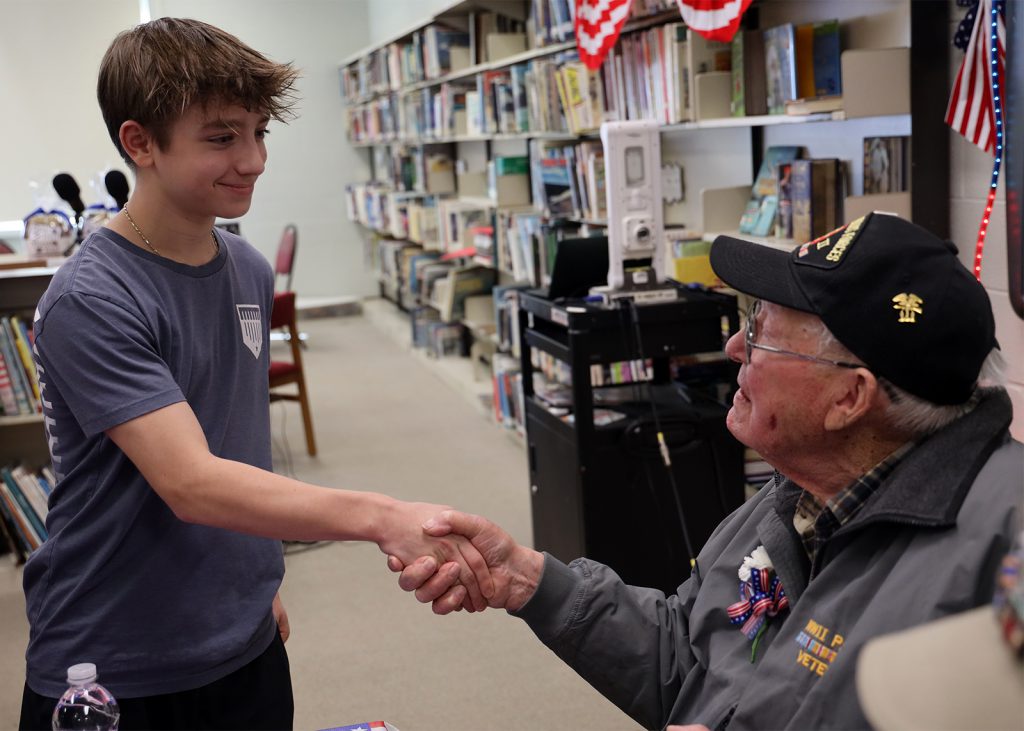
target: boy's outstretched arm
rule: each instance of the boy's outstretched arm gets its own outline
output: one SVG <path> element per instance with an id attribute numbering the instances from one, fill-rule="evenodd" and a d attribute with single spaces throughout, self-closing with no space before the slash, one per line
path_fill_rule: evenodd
<path id="1" fill-rule="evenodd" d="M 468 538 L 488 564 L 495 589 L 488 602 L 490 607 L 517 611 L 534 595 L 543 571 L 544 558 L 541 553 L 516 543 L 509 534 L 492 522 L 482 517 L 447 509 L 423 524 L 423 531 L 431 536 L 440 537 L 456 534 Z M 399 584 L 402 589 L 414 592 L 419 601 L 433 604 L 435 613 L 444 614 L 458 608 L 450 594 L 451 582 L 445 578 L 445 566 L 435 573 L 436 567 L 430 559 L 422 559 L 407 565 L 391 554 L 387 563 L 393 571 L 400 572 Z"/>
<path id="2" fill-rule="evenodd" d="M 439 566 L 453 561 L 459 564 L 459 580 L 466 588 L 456 587 L 444 602 L 462 602 L 466 590 L 473 609 L 484 609 L 495 588 L 486 561 L 468 539 L 460 536 L 432 537 L 421 526 L 445 506 L 404 502 L 379 493 L 351 491 L 315 486 L 245 464 L 213 456 L 194 413 L 186 402 L 178 402 L 111 428 L 106 433 L 131 460 L 160 497 L 181 520 L 276 539 L 307 540 L 372 541 L 385 553 L 409 563 L 422 556 L 432 556 Z"/>

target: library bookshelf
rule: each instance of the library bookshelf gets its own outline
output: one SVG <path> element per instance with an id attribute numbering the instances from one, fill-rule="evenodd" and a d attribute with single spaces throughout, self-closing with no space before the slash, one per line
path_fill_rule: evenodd
<path id="1" fill-rule="evenodd" d="M 434 355 L 487 353 L 494 371 L 495 403 L 503 401 L 504 388 L 523 389 L 516 376 L 520 350 L 515 319 L 519 292 L 548 285 L 554 249 L 561 238 L 601 234 L 605 227 L 603 167 L 598 130 L 601 120 L 653 118 L 662 122 L 662 165 L 678 170 L 678 187 L 665 195 L 665 223 L 688 239 L 711 241 L 719 234 L 739 235 L 787 251 L 797 242 L 780 228 L 752 234 L 740 225 L 765 158 L 773 147 L 797 146 L 806 158 L 835 159 L 840 181 L 830 204 L 845 221 L 872 209 L 895 211 L 943 236 L 948 236 L 949 165 L 943 116 L 949 85 L 949 10 L 946 3 L 915 3 L 910 0 L 756 0 L 744 16 L 742 35 L 765 43 L 765 30 L 789 26 L 797 39 L 810 27 L 829 31 L 835 45 L 831 62 L 842 83 L 841 109 L 805 114 L 768 113 L 757 105 L 759 71 L 735 55 L 745 39 L 723 48 L 685 29 L 674 0 L 636 0 L 619 40 L 599 72 L 588 72 L 575 57 L 571 0 L 462 0 L 374 45 L 342 59 L 339 68 L 349 141 L 366 153 L 370 179 L 347 186 L 348 216 L 361 227 L 375 255 L 382 295 L 410 315 L 412 338 Z M 865 196 L 864 143 L 873 137 L 905 140 L 905 189 Z M 496 420 L 522 432 L 522 412 L 510 398 L 511 415 L 496 408 Z M 737 115 L 740 96 L 751 113 Z M 438 288 L 450 305 L 438 308 Z"/>
<path id="2" fill-rule="evenodd" d="M 0 466 L 15 462 L 23 461 L 35 467 L 48 463 L 49 457 L 44 434 L 42 413 L 0 415 Z M 45 265 L 21 266 L 0 269 L 0 316 L 16 315 L 31 324 L 36 303 L 48 285 L 57 267 Z"/>
<path id="3" fill-rule="evenodd" d="M 57 268 L 59 261 L 33 260 L 17 255 L 2 255 L 0 259 L 0 350 L 4 355 L 4 368 L 0 378 L 3 412 L 0 416 L 0 552 L 9 552 L 18 566 L 46 539 L 45 522 L 47 496 L 54 481 L 49 456 L 34 365 L 24 363 L 24 358 L 31 360 L 30 330 L 37 301 L 44 292 Z"/>

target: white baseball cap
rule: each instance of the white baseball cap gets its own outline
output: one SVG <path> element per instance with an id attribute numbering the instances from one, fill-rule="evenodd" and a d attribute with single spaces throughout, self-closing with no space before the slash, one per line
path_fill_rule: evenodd
<path id="1" fill-rule="evenodd" d="M 954 731 L 1024 730 L 1024 618 L 1019 611 L 1024 607 L 1024 584 L 1021 580 L 1021 567 L 1024 563 L 1024 545 L 1020 545 L 1005 558 L 997 583 L 995 606 L 985 606 L 871 640 L 863 648 L 857 665 L 856 686 L 866 717 L 877 731 Z"/>

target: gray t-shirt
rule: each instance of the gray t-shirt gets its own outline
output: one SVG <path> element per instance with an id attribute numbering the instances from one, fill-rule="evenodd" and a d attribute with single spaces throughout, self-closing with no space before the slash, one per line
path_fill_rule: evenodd
<path id="1" fill-rule="evenodd" d="M 177 518 L 122 451 L 105 435 L 105 430 L 174 403 L 187 401 L 199 420 L 213 455 L 267 469 L 271 468 L 268 387 L 269 316 L 273 299 L 273 274 L 266 259 L 241 238 L 220 232 L 220 254 L 199 268 L 172 262 L 140 249 L 107 228 L 99 230 L 58 271 L 39 304 L 34 329 L 47 436 L 57 482 L 50 498 L 47 540 L 25 565 L 24 582 L 31 631 L 27 655 L 27 683 L 35 692 L 56 698 L 66 689 L 66 667 L 83 661 L 96 663 L 102 683 L 117 697 L 127 698 L 176 692 L 206 685 L 240 668 L 268 647 L 276 630 L 270 607 L 284 572 L 281 542 L 183 522 Z"/>

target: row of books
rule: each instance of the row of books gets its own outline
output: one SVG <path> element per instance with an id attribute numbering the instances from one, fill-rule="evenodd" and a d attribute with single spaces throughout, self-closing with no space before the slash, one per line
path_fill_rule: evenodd
<path id="1" fill-rule="evenodd" d="M 565 41 L 573 34 L 571 21 L 567 23 L 547 11 L 554 5 L 562 16 L 572 5 L 566 0 L 534 0 L 533 11 L 527 19 L 515 17 L 515 8 L 508 6 L 509 13 L 486 11 L 472 12 L 462 16 L 447 15 L 443 22 L 433 23 L 363 57 L 341 69 L 342 94 L 346 101 L 351 102 L 402 89 L 426 81 L 433 80 L 478 64 L 494 62 L 512 53 Z"/>
<path id="2" fill-rule="evenodd" d="M 740 232 L 756 236 L 771 236 L 805 242 L 826 234 L 840 225 L 843 219 L 843 201 L 847 188 L 847 163 L 836 158 L 803 159 L 802 148 L 795 146 L 774 146 L 768 148 L 753 187 L 750 201 L 739 223 Z"/>
<path id="3" fill-rule="evenodd" d="M 461 323 L 442 321 L 437 311 L 430 307 L 418 307 L 412 311 L 410 319 L 412 330 L 412 343 L 414 347 L 423 349 L 429 356 L 437 358 L 453 357 L 465 357 L 468 353 L 468 338 L 465 327 Z"/>
<path id="4" fill-rule="evenodd" d="M 496 282 L 496 271 L 492 268 L 475 264 L 469 251 L 460 252 L 455 256 L 444 255 L 404 241 L 385 240 L 379 243 L 381 284 L 384 295 L 407 310 L 428 307 L 437 314 L 437 321 L 444 323 L 455 323 L 464 318 L 467 299 L 479 295 L 489 295 Z"/>
<path id="5" fill-rule="evenodd" d="M 568 363 L 538 349 L 533 348 L 530 355 L 535 374 L 541 378 L 540 384 L 535 384 L 535 392 L 540 395 L 543 391 L 545 400 L 557 406 L 571 405 L 571 396 L 568 389 L 557 389 L 556 386 L 571 387 L 572 381 L 571 369 Z M 637 359 L 627 361 L 591 364 L 589 372 L 591 387 L 600 387 L 645 382 L 653 379 L 653 362 L 649 359 Z"/>
<path id="6" fill-rule="evenodd" d="M 354 142 L 415 141 L 479 135 L 561 132 L 584 134 L 598 129 L 603 121 L 653 119 L 666 124 L 725 117 L 837 110 L 842 106 L 838 20 L 797 25 L 789 24 L 737 33 L 731 44 L 706 39 L 678 21 L 622 35 L 598 71 L 587 70 L 574 49 L 411 92 L 380 97 L 361 105 L 350 105 L 347 111 L 349 138 Z"/>
<path id="7" fill-rule="evenodd" d="M 559 243 L 564 239 L 589 236 L 591 232 L 589 224 L 567 221 L 549 220 L 536 211 L 499 211 L 497 216 L 496 232 L 497 268 L 508 274 L 517 283 L 523 283 L 535 287 L 545 287 L 549 285 Z"/>
<path id="8" fill-rule="evenodd" d="M 849 162 L 835 158 L 804 159 L 802 147 L 797 146 L 770 146 L 766 151 L 751 191 L 751 196 L 739 224 L 739 232 L 756 236 L 771 236 L 805 242 L 823 235 L 840 225 L 844 219 L 843 202 L 849 190 Z M 909 182 L 905 179 L 906 153 L 910 138 L 896 137 L 869 137 L 864 139 L 863 191 L 864 195 L 905 191 Z"/>
<path id="9" fill-rule="evenodd" d="M 364 104 L 350 105 L 347 110 L 349 139 L 354 142 L 433 139 L 477 135 L 564 132 L 580 134 L 598 129 L 604 120 L 655 119 L 668 124 L 691 120 L 698 109 L 689 91 L 711 71 L 728 77 L 731 61 L 730 44 L 704 40 L 681 23 L 670 23 L 622 36 L 599 70 L 589 71 L 572 49 L 505 68 L 481 72 L 473 78 L 456 80 L 406 93 L 379 97 Z M 727 101 L 704 110 L 702 117 L 728 116 L 727 77 L 719 95 Z"/>
<path id="10" fill-rule="evenodd" d="M 30 324 L 23 318 L 16 316 L 5 316 L 0 319 L 0 415 L 11 416 L 41 413 L 41 403 L 38 376 L 32 353 L 33 335 Z"/>
<path id="11" fill-rule="evenodd" d="M 380 96 L 366 103 L 346 107 L 347 132 L 349 140 L 356 143 L 408 140 L 412 141 L 534 132 L 565 133 L 569 130 L 558 94 L 558 72 L 565 64 L 579 61 L 575 51 L 564 52 L 499 69 L 481 72 L 473 76 L 407 92 Z"/>
<path id="12" fill-rule="evenodd" d="M 607 201 L 605 189 L 605 171 L 603 145 L 598 141 L 585 141 L 568 145 L 559 145 L 534 141 L 530 147 L 531 166 L 534 202 L 549 218 L 567 218 L 596 222 L 605 220 L 607 214 Z"/>
<path id="13" fill-rule="evenodd" d="M 429 249 L 444 252 L 454 252 L 473 247 L 478 240 L 477 233 L 480 229 L 493 231 L 495 212 L 489 205 L 463 200 L 456 197 L 426 196 L 396 191 L 380 184 L 368 183 L 346 185 L 346 205 L 348 218 L 384 235 L 400 239 L 405 239 Z M 493 251 L 485 251 L 482 263 L 493 264 Z"/>
<path id="14" fill-rule="evenodd" d="M 372 52 L 341 69 L 342 94 L 349 101 L 400 89 L 405 86 L 436 78 L 471 65 L 468 17 L 453 16 L 440 23 L 432 24 L 414 32 L 406 38 Z"/>
<path id="15" fill-rule="evenodd" d="M 763 114 L 804 114 L 820 111 L 834 111 L 842 108 L 842 85 L 840 59 L 840 26 L 838 20 L 799 24 L 788 23 L 762 30 L 751 30 L 738 33 L 732 42 L 731 89 L 730 109 L 733 116 L 751 116 Z M 808 100 L 819 100 L 812 105 Z"/>
<path id="16" fill-rule="evenodd" d="M 353 184 L 346 187 L 346 199 L 349 219 L 401 241 L 394 242 L 399 248 L 409 243 L 418 245 L 426 253 L 460 255 L 473 263 L 507 273 L 514 282 L 540 286 L 548 285 L 558 243 L 562 238 L 586 235 L 588 226 L 577 222 L 548 220 L 544 213 L 530 206 L 496 208 L 477 202 L 439 196 L 418 196 L 392 191 L 378 184 Z M 570 203 L 569 183 L 565 183 L 564 199 Z M 390 285 L 392 299 L 400 299 L 397 290 Z M 386 251 L 392 242 L 381 242 Z M 382 282 L 389 277 L 382 269 Z M 563 166 L 559 175 L 567 175 Z M 382 268 L 387 266 L 386 260 L 382 260 Z"/>
<path id="17" fill-rule="evenodd" d="M 479 64 L 499 61 L 515 52 L 569 42 L 575 37 L 575 0 L 527 0 L 521 9 L 507 3 L 502 12 L 478 11 L 461 16 L 447 15 L 442 22 L 433 23 L 363 57 L 341 69 L 342 93 L 347 102 L 364 100 L 374 95 L 395 91 Z M 676 0 L 636 0 L 631 4 L 629 20 L 635 20 L 674 9 Z"/>
<path id="18" fill-rule="evenodd" d="M 22 465 L 0 467 L 0 526 L 5 544 L 17 563 L 21 563 L 47 539 L 45 522 L 48 511 L 48 499 L 55 481 L 52 471 L 47 466 L 36 472 Z"/>

